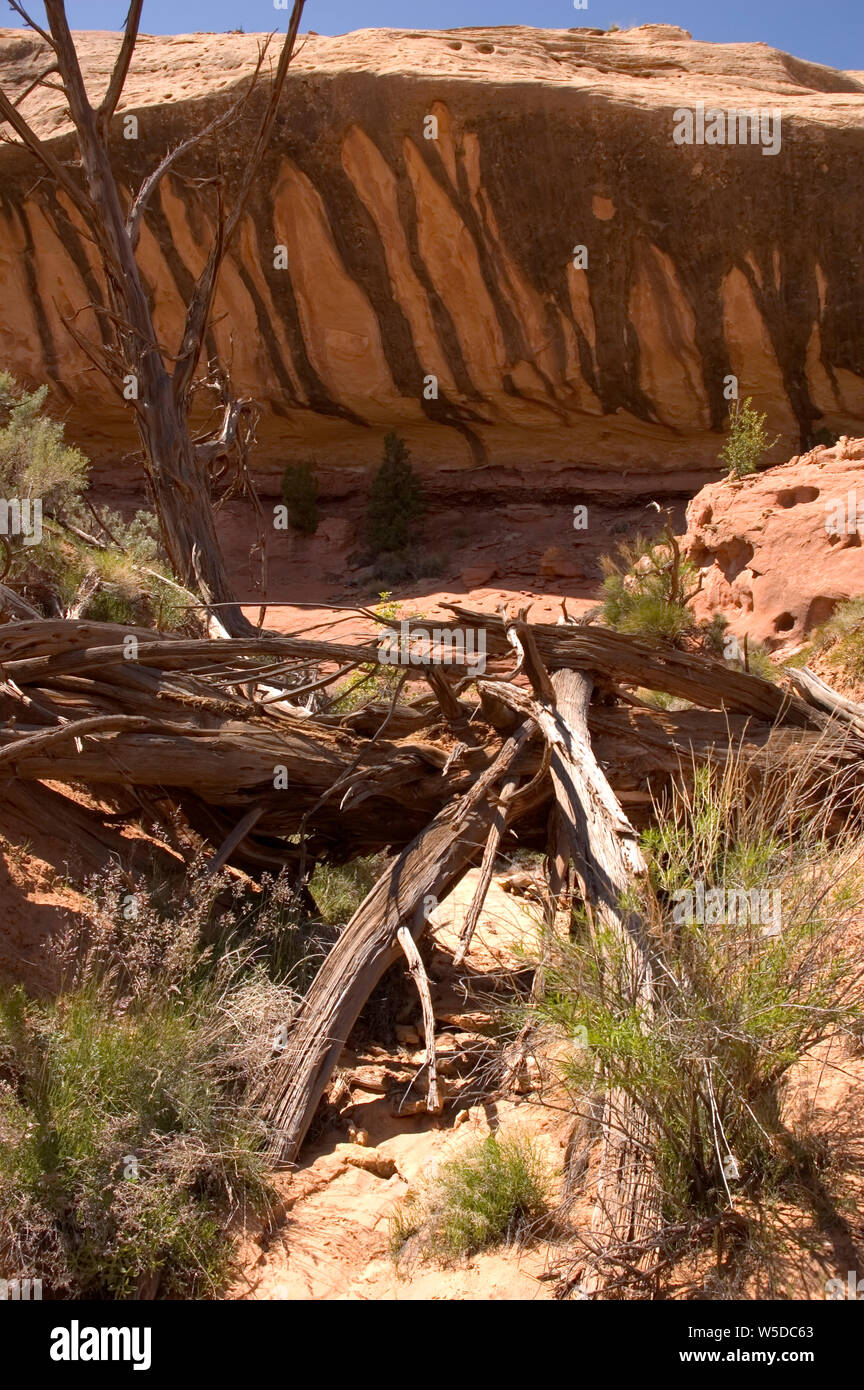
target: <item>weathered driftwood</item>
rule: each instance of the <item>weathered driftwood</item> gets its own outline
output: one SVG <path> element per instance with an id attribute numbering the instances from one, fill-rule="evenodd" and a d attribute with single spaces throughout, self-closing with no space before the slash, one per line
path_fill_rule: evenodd
<path id="1" fill-rule="evenodd" d="M 499 737 L 520 718 L 512 703 L 531 709 L 527 689 L 511 682 L 480 681 L 480 708 L 448 688 L 472 717 L 456 747 L 448 737 L 437 696 L 425 694 L 407 704 L 376 701 L 343 717 L 267 704 L 274 672 L 291 664 L 324 672 L 306 686 L 337 680 L 347 661 L 370 662 L 378 648 L 370 640 L 356 645 L 263 636 L 233 641 L 188 640 L 110 624 L 29 619 L 0 627 L 0 776 L 164 791 L 180 803 L 194 824 L 218 845 L 227 840 L 230 860 L 249 866 L 279 863 L 297 860 L 287 836 L 308 835 L 313 856 L 364 853 L 408 844 L 454 797 L 463 794 L 495 755 Z M 666 712 L 615 696 L 619 703 L 594 702 L 587 713 L 595 752 L 620 802 L 639 817 L 670 778 L 699 760 L 723 760 L 732 749 L 773 758 L 787 745 L 793 757 L 819 737 L 818 731 L 774 724 L 730 710 Z M 864 748 L 864 741 L 849 727 L 847 748 L 833 755 L 854 762 Z M 254 827 L 234 842 L 230 832 L 255 807 L 261 808 Z M 501 628 L 502 651 L 492 668 L 512 669 L 512 651 Z M 542 845 L 542 819 L 539 815 L 530 833 Z M 813 709 L 817 727 L 831 721 L 826 713 Z"/>
<path id="2" fill-rule="evenodd" d="M 572 858 L 583 901 L 623 950 L 610 968 L 626 973 L 625 988 L 634 1005 L 650 1010 L 654 987 L 651 950 L 640 915 L 624 903 L 648 870 L 635 833 L 594 756 L 587 723 L 592 681 L 587 675 L 561 670 L 551 677 L 555 698 L 555 744 L 552 750 L 552 777 L 565 836 L 569 833 Z M 656 1228 L 660 1213 L 660 1193 L 652 1158 L 650 1118 L 623 1092 L 613 1087 L 604 1095 L 602 1121 L 602 1152 L 592 1227 L 601 1244 L 610 1239 L 628 1243 L 642 1240 Z M 587 1269 L 584 1281 L 586 1292 L 600 1287 L 603 1278 L 597 1269 Z"/>
<path id="3" fill-rule="evenodd" d="M 345 715 L 301 708 L 282 697 L 289 682 L 299 697 L 322 690 L 378 658 L 376 637 L 341 643 L 257 634 L 230 641 L 190 640 L 100 623 L 27 619 L 0 627 L 0 793 L 17 800 L 23 783 L 68 782 L 151 804 L 167 796 L 214 849 L 211 864 L 240 863 L 254 871 L 285 864 L 299 879 L 320 856 L 340 859 L 384 849 L 393 857 L 324 963 L 300 1009 L 286 1048 L 275 1057 L 260 1101 L 272 1127 L 273 1155 L 293 1163 L 344 1044 L 375 984 L 404 950 L 423 998 L 431 1104 L 436 1105 L 432 1005 L 410 944 L 424 929 L 429 910 L 479 858 L 482 870 L 457 952 L 462 959 L 478 919 L 504 833 L 517 824 L 521 842 L 549 849 L 549 925 L 563 927 L 570 875 L 592 921 L 619 941 L 625 986 L 639 1007 L 651 1009 L 651 947 L 627 896 L 645 870 L 632 820 L 650 813 L 655 796 L 698 763 L 745 757 L 755 776 L 771 777 L 776 766 L 808 766 L 811 751 L 860 786 L 864 740 L 858 710 L 804 676 L 793 694 L 698 655 L 663 650 L 596 628 L 539 625 L 482 617 L 488 636 L 488 669 L 473 691 L 464 665 L 452 685 L 442 671 L 411 666 L 403 656 L 396 692 Z M 593 1234 L 595 1247 L 646 1249 L 657 1204 L 648 1121 L 628 1098 L 613 1089 L 597 1101 L 604 1143 Z M 701 707 L 671 713 L 648 705 L 632 692 L 643 685 L 685 697 Z M 599 1255 L 586 1287 L 601 1279 Z"/>
<path id="4" fill-rule="evenodd" d="M 383 973 L 399 957 L 398 930 L 408 925 L 416 939 L 425 929 L 428 911 L 452 888 L 481 849 L 495 813 L 492 792 L 496 781 L 512 768 L 532 729 L 527 724 L 505 744 L 495 762 L 456 808 L 448 807 L 392 862 L 355 913 L 322 966 L 302 1004 L 287 1045 L 275 1061 L 263 1101 L 274 1138 L 273 1157 L 286 1164 L 294 1161 L 339 1055 L 362 1008 Z"/>
<path id="5" fill-rule="evenodd" d="M 650 1011 L 653 995 L 652 953 L 640 914 L 628 904 L 648 869 L 635 833 L 594 754 L 587 720 L 594 681 L 587 673 L 562 669 L 548 676 L 532 628 L 517 622 L 507 632 L 534 692 L 529 698 L 520 692 L 515 701 L 526 714 L 525 701 L 550 750 L 550 772 L 559 814 L 555 828 L 564 841 L 591 924 L 617 943 L 609 968 L 617 973 L 622 990 L 635 1007 Z M 649 1118 L 629 1096 L 614 1087 L 604 1095 L 602 1118 L 603 1141 L 593 1226 L 600 1243 L 640 1241 L 654 1229 L 660 1213 L 659 1187 L 651 1155 Z M 586 1270 L 584 1285 L 589 1292 L 599 1287 L 603 1277 L 595 1268 Z M 505 701 L 508 697 L 504 683 L 498 682 L 495 693 Z M 561 851 L 557 838 L 552 853 Z"/>
<path id="6" fill-rule="evenodd" d="M 428 1073 L 427 1090 L 427 1112 L 436 1114 L 442 1109 L 438 1089 L 436 1059 L 435 1022 L 429 982 L 417 944 L 409 927 L 404 925 L 397 930 L 397 940 L 406 958 L 408 968 L 417 989 L 421 1004 L 426 1048 L 424 1063 Z"/>
<path id="7" fill-rule="evenodd" d="M 657 690 L 695 703 L 706 709 L 728 709 L 771 722 L 779 719 L 786 724 L 808 728 L 824 727 L 822 723 L 802 700 L 768 681 L 701 654 L 654 646 L 641 640 L 597 626 L 534 624 L 530 626 L 539 655 L 549 671 L 564 669 L 601 673 L 604 680 Z M 447 604 L 461 624 L 485 630 L 487 647 L 493 656 L 506 649 L 508 624 L 502 618 Z"/>
<path id="8" fill-rule="evenodd" d="M 799 695 L 810 705 L 850 726 L 858 734 L 864 737 L 864 706 L 835 691 L 821 678 L 805 666 L 797 669 L 793 668 L 787 672 L 790 683 Z"/>

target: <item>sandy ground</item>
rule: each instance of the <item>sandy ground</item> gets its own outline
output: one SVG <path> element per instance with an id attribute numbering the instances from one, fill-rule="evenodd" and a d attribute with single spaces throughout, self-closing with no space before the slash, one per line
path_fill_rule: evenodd
<path id="1" fill-rule="evenodd" d="M 552 1298 L 552 1282 L 543 1279 L 555 1257 L 555 1244 L 541 1237 L 524 1246 L 482 1253 L 449 1269 L 415 1260 L 395 1262 L 390 1249 L 391 1216 L 410 1193 L 418 1193 L 436 1168 L 494 1130 L 531 1135 L 551 1174 L 553 1193 L 559 1185 L 570 1121 L 560 1110 L 542 1105 L 534 1076 L 522 1073 L 509 1095 L 474 1099 L 484 1088 L 483 1053 L 489 1041 L 478 1029 L 491 1025 L 489 994 L 520 966 L 519 945 L 527 945 L 537 926 L 531 905 L 493 884 L 465 966 L 455 972 L 449 962 L 479 873 L 473 870 L 437 911 L 430 968 L 437 1025 L 437 1046 L 448 1108 L 443 1116 L 396 1113 L 405 1088 L 381 1095 L 382 1077 L 419 1071 L 423 1047 L 402 1044 L 387 1050 L 374 1047 L 365 1056 L 345 1051 L 336 1085 L 341 1095 L 338 1114 L 295 1174 L 279 1179 L 287 1215 L 274 1236 L 248 1245 L 243 1271 L 230 1296 L 249 1299 L 528 1300 Z M 349 1142 L 358 1131 L 364 1143 Z"/>

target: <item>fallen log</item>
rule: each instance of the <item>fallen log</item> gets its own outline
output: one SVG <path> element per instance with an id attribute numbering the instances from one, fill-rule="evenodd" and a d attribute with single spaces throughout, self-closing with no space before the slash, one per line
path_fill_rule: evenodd
<path id="1" fill-rule="evenodd" d="M 533 632 L 522 622 L 511 625 L 509 636 L 532 687 L 533 697 L 515 697 L 523 713 L 526 698 L 550 752 L 550 770 L 558 811 L 555 843 L 550 846 L 550 861 L 559 857 L 563 846 L 572 861 L 583 904 L 600 942 L 608 932 L 617 945 L 608 967 L 620 974 L 623 992 L 635 1008 L 650 1010 L 653 997 L 653 955 L 639 911 L 627 904 L 648 868 L 635 833 L 594 754 L 587 720 L 594 682 L 587 673 L 561 669 L 548 677 Z M 632 1098 L 617 1088 L 610 1088 L 604 1095 L 602 1121 L 603 1144 L 592 1225 L 598 1244 L 641 1242 L 657 1225 L 662 1197 L 652 1159 L 650 1119 Z M 587 1269 L 583 1287 L 592 1292 L 603 1286 L 601 1265 Z M 508 699 L 499 681 L 494 694 Z"/>
<path id="2" fill-rule="evenodd" d="M 770 722 L 778 721 L 802 728 L 824 728 L 824 722 L 802 699 L 761 678 L 701 654 L 652 645 L 640 639 L 597 626 L 532 624 L 530 628 L 540 657 L 549 672 L 564 669 L 588 672 L 603 680 L 660 691 L 682 698 L 708 709 L 737 711 Z M 487 615 L 452 604 L 445 604 L 461 624 L 484 630 L 491 654 L 506 651 L 508 623 L 498 615 Z"/>
<path id="3" fill-rule="evenodd" d="M 634 1005 L 650 1010 L 654 987 L 651 949 L 640 914 L 623 903 L 648 870 L 635 833 L 595 758 L 588 729 L 588 710 L 592 686 L 587 675 L 562 670 L 551 676 L 556 702 L 557 730 L 563 737 L 552 749 L 552 775 L 564 836 L 568 836 L 576 877 L 586 906 L 624 947 L 623 959 L 611 967 L 628 971 L 628 993 Z M 601 1248 L 609 1242 L 639 1243 L 655 1230 L 660 1216 L 661 1196 L 652 1158 L 650 1120 L 630 1096 L 615 1088 L 605 1093 L 601 1123 L 603 1139 L 592 1228 Z M 601 1268 L 587 1269 L 582 1286 L 589 1292 L 603 1287 Z"/>
<path id="4" fill-rule="evenodd" d="M 338 858 L 405 846 L 482 772 L 519 715 L 511 706 L 523 695 L 523 709 L 532 708 L 526 689 L 503 681 L 499 699 L 494 678 L 479 681 L 480 706 L 465 697 L 464 681 L 425 695 L 405 703 L 375 701 L 345 716 L 286 710 L 267 703 L 273 674 L 315 655 L 337 680 L 345 655 L 367 659 L 377 650 L 367 639 L 357 646 L 258 636 L 234 640 L 187 639 L 90 621 L 26 620 L 0 628 L 0 769 L 22 781 L 47 780 L 156 792 L 175 799 L 196 827 L 212 826 L 214 849 L 227 844 L 230 862 L 253 866 L 297 861 L 289 837 L 307 836 L 311 855 Z M 605 698 L 592 704 L 587 715 L 597 757 L 620 802 L 638 816 L 650 813 L 653 799 L 668 781 L 701 760 L 722 760 L 732 748 L 773 755 L 785 745 L 791 758 L 832 719 L 824 709 L 809 709 L 816 727 L 802 728 L 796 713 L 791 727 L 728 708 L 667 713 L 612 692 L 607 671 L 600 674 Z M 496 665 L 503 674 L 512 666 L 512 649 L 500 618 L 491 643 L 501 646 Z M 607 633 L 618 667 L 642 648 L 634 640 Z M 564 628 L 530 628 L 534 644 L 551 643 L 555 661 Z M 446 717 L 455 718 L 456 707 L 469 711 L 465 734 L 454 748 Z M 864 740 L 849 727 L 847 749 L 831 756 L 860 760 Z M 237 838 L 232 833 L 254 807 L 260 809 L 251 832 Z M 543 844 L 542 805 L 530 830 L 532 843 Z M 745 675 L 744 688 L 762 691 L 766 683 Z M 417 679 L 426 682 L 429 670 L 417 668 Z M 712 675 L 729 673 L 709 662 Z M 319 687 L 330 675 L 305 682 Z M 675 661 L 695 661 L 680 652 Z"/>
<path id="5" fill-rule="evenodd" d="M 528 722 L 505 744 L 491 768 L 476 783 L 458 806 L 445 808 L 389 866 L 357 910 L 323 964 L 301 1006 L 286 1046 L 274 1063 L 261 1103 L 272 1133 L 272 1158 L 285 1165 L 294 1162 L 326 1085 L 361 1010 L 379 979 L 399 955 L 398 928 L 408 925 L 416 941 L 425 929 L 429 911 L 452 889 L 481 850 L 495 813 L 493 786 L 515 764 L 534 727 Z"/>
<path id="6" fill-rule="evenodd" d="M 788 679 L 793 688 L 811 706 L 851 726 L 856 733 L 864 737 L 864 706 L 834 691 L 826 682 L 805 666 L 797 669 L 793 668 L 788 671 Z"/>

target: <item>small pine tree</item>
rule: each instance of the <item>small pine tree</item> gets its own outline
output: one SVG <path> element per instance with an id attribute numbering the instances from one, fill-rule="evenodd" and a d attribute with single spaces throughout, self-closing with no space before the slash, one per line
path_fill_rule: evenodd
<path id="1" fill-rule="evenodd" d="M 5 498 L 40 499 L 50 508 L 57 508 L 76 499 L 87 486 L 88 461 L 76 447 L 65 443 L 63 424 L 51 418 L 44 410 L 49 390 L 43 385 L 33 392 L 25 391 L 8 372 L 0 370 L 0 496 Z"/>
<path id="2" fill-rule="evenodd" d="M 371 550 L 376 554 L 403 550 L 415 536 L 415 523 L 423 514 L 424 506 L 420 485 L 411 465 L 409 452 L 404 441 L 393 432 L 385 436 L 383 460 L 370 489 L 367 516 L 367 537 Z"/>
<path id="3" fill-rule="evenodd" d="M 765 430 L 766 414 L 760 414 L 752 408 L 752 399 L 748 397 L 743 403 L 736 401 L 730 413 L 729 433 L 719 458 L 726 466 L 728 476 L 737 479 L 755 472 L 763 455 L 778 442 L 780 435 L 769 441 Z"/>
<path id="4" fill-rule="evenodd" d="M 318 492 L 317 480 L 313 465 L 308 462 L 287 465 L 282 479 L 281 490 L 283 501 L 287 509 L 289 523 L 293 529 L 304 534 L 311 535 L 316 532 L 319 521 L 317 504 Z"/>
<path id="5" fill-rule="evenodd" d="M 606 626 L 625 633 L 679 645 L 693 632 L 695 621 L 687 605 L 687 591 L 693 579 L 693 565 L 681 555 L 671 530 L 667 530 L 665 540 L 650 540 L 638 534 L 632 542 L 619 542 L 618 557 L 607 555 L 600 558 L 604 577 L 602 588 L 602 620 Z"/>

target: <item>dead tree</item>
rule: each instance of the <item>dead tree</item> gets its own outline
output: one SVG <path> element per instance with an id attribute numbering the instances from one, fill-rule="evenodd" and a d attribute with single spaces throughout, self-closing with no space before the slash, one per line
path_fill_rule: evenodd
<path id="1" fill-rule="evenodd" d="M 274 1159 L 295 1162 L 326 1085 L 360 1011 L 385 970 L 404 953 L 423 1000 L 429 1079 L 434 1082 L 434 1036 L 425 978 L 413 948 L 434 906 L 475 862 L 483 864 L 462 943 L 479 917 L 501 836 L 515 826 L 523 844 L 548 848 L 557 898 L 571 872 L 591 930 L 616 943 L 607 956 L 634 1008 L 649 1018 L 655 990 L 653 944 L 632 902 L 645 869 L 634 821 L 667 786 L 699 764 L 741 757 L 766 784 L 784 767 L 816 765 L 847 780 L 850 794 L 861 792 L 864 717 L 812 678 L 797 682 L 807 699 L 697 654 L 661 650 L 613 632 L 487 618 L 487 667 L 482 677 L 463 664 L 447 691 L 417 670 L 401 704 L 398 695 L 411 672 L 411 652 L 398 656 L 405 668 L 394 696 L 349 713 L 304 710 L 273 691 L 272 682 L 314 663 L 320 670 L 306 687 L 325 688 L 377 659 L 377 641 L 328 642 L 303 634 L 193 640 L 99 622 L 21 619 L 0 628 L 0 788 L 19 801 L 22 783 L 86 784 L 100 795 L 165 796 L 212 845 L 212 869 L 231 862 L 254 870 L 284 864 L 299 883 L 311 863 L 386 850 L 387 866 L 320 969 L 269 1072 L 259 1100 L 271 1126 Z M 605 1250 L 627 1251 L 635 1264 L 649 1256 L 659 1203 L 647 1116 L 621 1090 L 599 1084 L 603 1146 L 587 1285 L 603 1280 Z M 633 693 L 641 686 L 689 694 L 701 707 L 674 712 L 648 706 Z M 473 742 L 454 745 L 452 699 L 468 712 Z M 50 804 L 71 825 L 62 801 L 53 787 Z M 801 794 L 820 796 L 819 772 Z"/>
<path id="2" fill-rule="evenodd" d="M 399 928 L 407 925 L 415 938 L 425 930 L 429 913 L 475 860 L 494 821 L 495 785 L 513 765 L 533 729 L 529 722 L 504 746 L 493 764 L 456 808 L 447 806 L 386 870 L 352 918 L 312 984 L 285 1050 L 273 1069 L 262 1101 L 273 1132 L 273 1157 L 284 1164 L 294 1162 L 342 1048 L 364 1004 L 384 972 L 400 956 Z"/>
<path id="3" fill-rule="evenodd" d="M 551 779 L 558 810 L 557 825 L 565 854 L 572 862 L 582 902 L 589 916 L 590 928 L 612 937 L 616 949 L 608 967 L 620 973 L 623 993 L 639 1010 L 651 1010 L 654 970 L 651 949 L 639 912 L 625 904 L 648 870 L 636 835 L 595 755 L 587 718 L 595 679 L 590 674 L 562 668 L 550 678 L 538 650 L 533 631 L 522 621 L 508 627 L 508 636 L 519 657 L 519 666 L 531 684 L 532 695 L 504 682 L 495 682 L 492 694 L 532 717 L 548 746 Z M 593 1228 L 602 1245 L 612 1240 L 627 1244 L 644 1239 L 654 1228 L 660 1212 L 660 1192 L 651 1161 L 650 1122 L 629 1097 L 614 1087 L 604 1094 L 601 1123 L 603 1144 Z M 600 1277 L 596 1270 L 588 1270 L 583 1285 L 588 1289 L 599 1287 Z"/>
<path id="4" fill-rule="evenodd" d="M 16 0 L 9 2 L 47 46 L 47 66 L 16 104 L 0 90 L 0 122 L 8 125 L 78 211 L 100 256 L 108 302 L 95 307 L 109 329 L 110 347 L 87 340 L 70 320 L 68 331 L 93 364 L 133 408 L 147 476 L 166 551 L 178 578 L 202 596 L 223 629 L 234 636 L 250 630 L 229 582 L 215 528 L 211 504 L 211 469 L 237 450 L 242 456 L 250 441 L 250 402 L 235 398 L 223 367 L 209 370 L 203 379 L 220 389 L 222 417 L 219 428 L 196 440 L 189 417 L 194 391 L 202 382 L 198 368 L 211 320 L 220 269 L 236 233 L 269 142 L 297 36 L 305 0 L 295 0 L 266 101 L 230 204 L 221 172 L 212 181 L 216 202 L 216 228 L 209 254 L 189 299 L 180 341 L 171 349 L 158 341 L 150 300 L 136 257 L 140 228 L 149 202 L 164 177 L 186 153 L 236 120 L 249 104 L 262 72 L 268 45 L 262 48 L 257 66 L 243 95 L 213 122 L 168 152 L 129 201 L 112 164 L 109 132 L 123 92 L 138 37 L 143 0 L 131 0 L 122 41 L 106 91 L 96 106 L 89 98 L 63 0 L 45 0 L 47 30 L 35 23 Z M 39 138 L 20 109 L 27 95 L 38 86 L 61 84 L 77 138 L 81 168 L 60 161 L 50 145 Z"/>

